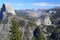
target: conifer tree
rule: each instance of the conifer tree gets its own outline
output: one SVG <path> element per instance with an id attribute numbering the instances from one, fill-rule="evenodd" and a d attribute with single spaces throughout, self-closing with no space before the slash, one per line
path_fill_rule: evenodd
<path id="1" fill-rule="evenodd" d="M 38 40 L 44 40 L 44 38 L 41 32 L 39 36 L 38 35 Z"/>
<path id="2" fill-rule="evenodd" d="M 22 40 L 22 34 L 19 30 L 19 25 L 15 19 L 16 18 L 13 18 L 11 24 L 12 22 L 12 26 L 10 28 L 10 32 L 9 30 L 10 36 L 10 40 Z"/>

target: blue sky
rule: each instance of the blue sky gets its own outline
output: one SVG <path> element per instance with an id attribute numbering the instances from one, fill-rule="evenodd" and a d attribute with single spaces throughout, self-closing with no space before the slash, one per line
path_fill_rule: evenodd
<path id="1" fill-rule="evenodd" d="M 7 3 L 11 5 L 13 8 L 14 9 L 26 9 L 39 8 L 52 8 L 58 6 L 60 6 L 60 0 L 0 0 L 0 5 L 1 7 L 3 3 Z"/>

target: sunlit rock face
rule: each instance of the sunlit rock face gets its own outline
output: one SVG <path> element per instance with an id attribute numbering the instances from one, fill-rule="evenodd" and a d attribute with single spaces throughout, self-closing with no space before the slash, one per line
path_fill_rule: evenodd
<path id="1" fill-rule="evenodd" d="M 10 14 L 16 15 L 14 11 L 9 4 L 3 4 L 3 5 L 0 10 L 0 22 L 3 18 L 4 17 L 5 17 L 7 13 L 12 13 Z"/>
<path id="2" fill-rule="evenodd" d="M 41 24 L 46 25 L 51 25 L 51 21 L 49 15 L 41 15 L 40 18 L 41 22 L 40 20 Z"/>
<path id="3" fill-rule="evenodd" d="M 36 26 L 41 25 L 41 19 L 37 19 L 35 23 L 38 25 Z"/>
<path id="4" fill-rule="evenodd" d="M 28 15 L 34 18 L 37 17 L 39 17 L 39 14 L 36 12 L 28 12 Z"/>
<path id="5" fill-rule="evenodd" d="M 3 4 L 0 10 L 0 40 L 5 40 L 5 38 L 7 38 L 10 26 L 12 25 L 9 22 L 11 22 L 11 19 L 14 17 L 12 15 L 15 15 L 15 13 L 14 10 L 11 8 L 9 4 Z M 12 15 L 9 14 L 12 14 Z M 10 16 L 9 15 L 10 15 Z"/>
<path id="6" fill-rule="evenodd" d="M 35 23 L 38 25 L 51 25 L 51 21 L 49 16 L 47 15 L 41 15 L 40 17 L 36 19 Z"/>
<path id="7" fill-rule="evenodd" d="M 31 16 L 32 19 L 35 19 L 34 22 L 35 23 L 38 25 L 42 25 L 40 24 L 47 25 L 51 25 L 51 21 L 50 18 L 49 13 L 45 12 L 47 11 L 41 10 L 40 13 L 36 12 L 28 12 L 28 15 Z"/>
<path id="8" fill-rule="evenodd" d="M 31 40 L 33 36 L 35 36 L 36 37 L 38 32 L 38 35 L 40 31 L 39 28 L 36 27 L 42 24 L 45 25 L 50 25 L 51 24 L 50 17 L 48 15 L 44 15 L 38 16 L 40 15 L 35 12 L 29 12 L 32 13 L 27 15 L 29 15 L 33 18 L 37 19 L 36 20 L 34 24 L 36 23 L 37 25 L 28 26 L 27 28 L 28 22 L 26 22 L 24 23 L 26 24 L 22 27 L 20 27 L 20 29 L 22 32 L 24 40 Z M 9 31 L 9 29 L 11 26 L 10 21 L 11 23 L 12 16 L 7 15 L 7 13 L 10 14 L 10 13 L 16 15 L 14 11 L 10 6 L 9 4 L 3 4 L 3 5 L 0 12 L 0 20 L 1 18 L 2 22 L 0 25 L 0 40 L 5 40 L 5 37 L 6 39 Z M 27 19 L 25 20 L 24 18 L 20 17 L 19 17 L 16 19 L 21 21 L 23 18 L 24 20 L 24 21 L 28 20 Z M 4 26 L 4 22 L 6 22 L 5 20 L 6 19 L 7 19 L 7 23 L 6 23 L 5 24 Z M 2 20 L 2 19 L 3 19 L 3 20 Z M 34 35 L 33 35 L 33 34 L 34 34 Z"/>
<path id="9" fill-rule="evenodd" d="M 15 15 L 16 15 L 14 11 L 10 5 L 8 4 L 2 4 L 5 6 L 6 10 L 4 10 L 8 13 L 11 13 Z"/>
<path id="10" fill-rule="evenodd" d="M 51 25 L 51 21 L 49 16 L 47 16 L 44 21 L 45 21 L 44 24 L 47 25 Z"/>

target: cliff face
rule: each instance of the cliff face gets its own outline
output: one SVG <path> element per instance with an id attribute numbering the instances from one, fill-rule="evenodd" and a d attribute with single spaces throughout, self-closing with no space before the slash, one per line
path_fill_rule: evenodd
<path id="1" fill-rule="evenodd" d="M 27 19 L 37 24 L 38 25 L 44 24 L 45 25 L 51 25 L 51 20 L 50 19 L 49 12 L 47 12 L 44 10 L 34 10 L 36 11 L 32 10 L 33 11 L 29 10 L 28 11 L 24 10 L 16 10 L 18 11 L 15 10 L 16 13 L 19 17 L 19 15 L 22 16 Z M 39 12 L 36 12 L 37 11 Z M 23 12 L 23 13 L 22 14 L 22 12 Z M 47 21 L 46 22 L 46 20 L 47 20 Z"/>
<path id="2" fill-rule="evenodd" d="M 41 19 L 41 24 L 46 25 L 51 25 L 51 21 L 49 15 L 43 15 L 39 18 Z"/>
<path id="3" fill-rule="evenodd" d="M 16 15 L 12 7 L 8 4 L 3 4 L 2 10 L 3 9 L 8 13 L 10 13 Z"/>
<path id="4" fill-rule="evenodd" d="M 39 28 L 40 26 L 39 25 L 43 24 L 43 25 L 51 25 L 50 17 L 47 14 L 43 14 L 40 16 L 37 15 L 37 14 L 34 15 L 34 12 L 31 12 L 31 14 L 29 14 L 29 17 L 31 17 L 34 22 L 31 21 L 31 19 L 30 20 L 28 19 L 23 18 L 26 17 L 24 16 L 24 17 L 20 17 L 16 15 L 17 13 L 15 14 L 14 10 L 11 7 L 9 4 L 3 4 L 2 8 L 1 8 L 1 10 L 0 10 L 0 40 L 5 40 L 7 38 L 7 40 L 9 39 L 7 37 L 8 37 L 8 34 L 11 26 L 10 21 L 11 22 L 11 19 L 13 18 L 14 15 L 16 17 L 16 19 L 20 23 L 20 29 L 19 30 L 22 31 L 23 38 L 24 40 L 31 40 L 33 38 L 33 36 L 37 35 L 37 33 L 39 34 L 40 28 Z M 23 23 L 21 23 L 23 19 Z M 19 15 L 21 15 L 19 14 Z M 38 28 L 36 29 L 36 28 Z M 28 13 L 27 13 L 28 14 Z M 24 14 L 25 15 L 25 14 Z M 38 32 L 37 31 L 38 31 Z M 36 33 L 37 32 L 37 33 Z"/>
<path id="5" fill-rule="evenodd" d="M 36 27 L 35 25 L 30 26 L 28 25 L 29 21 L 30 20 L 23 19 L 25 18 L 19 17 L 17 16 L 14 11 L 9 5 L 10 4 L 3 4 L 3 5 L 0 12 L 0 20 L 1 18 L 0 23 L 0 40 L 6 40 L 7 39 L 8 40 L 8 36 L 10 36 L 8 34 L 11 26 L 10 22 L 11 24 L 11 20 L 13 17 L 14 15 L 16 17 L 16 21 L 17 19 L 19 23 L 20 21 L 24 20 L 25 24 L 23 23 L 24 25 L 23 28 L 21 24 L 20 28 L 20 32 L 21 30 L 23 34 L 21 35 L 23 35 L 23 39 L 26 40 L 30 39 L 28 40 L 31 40 L 33 36 L 33 32 Z M 27 28 L 27 26 L 28 26 L 28 27 Z M 28 39 L 27 39 L 27 38 L 28 38 Z"/>
<path id="6" fill-rule="evenodd" d="M 5 38 L 7 38 L 10 26 L 11 26 L 10 21 L 11 23 L 11 19 L 14 17 L 11 15 L 15 15 L 15 13 L 13 9 L 8 5 L 7 4 L 3 4 L 3 5 L 0 11 L 0 40 L 5 40 Z M 10 15 L 10 16 L 9 17 L 9 15 Z"/>
<path id="7" fill-rule="evenodd" d="M 14 11 L 10 6 L 9 4 L 3 4 L 3 5 L 0 11 L 0 21 L 5 17 L 8 12 L 9 15 L 9 13 L 13 15 L 16 15 Z"/>
<path id="8" fill-rule="evenodd" d="M 36 17 L 32 17 L 32 20 L 34 18 L 35 19 L 35 23 L 38 25 L 42 25 L 40 24 L 45 25 L 51 25 L 51 22 L 49 14 L 45 12 L 41 12 L 41 15 L 38 17 L 34 16 Z M 37 16 L 38 16 L 38 15 L 37 14 Z"/>

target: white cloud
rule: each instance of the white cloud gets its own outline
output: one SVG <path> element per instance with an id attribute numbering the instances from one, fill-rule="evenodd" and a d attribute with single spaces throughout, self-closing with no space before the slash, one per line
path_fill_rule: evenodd
<path id="1" fill-rule="evenodd" d="M 22 5 L 24 4 L 20 3 L 15 4 L 17 3 L 13 3 L 10 5 L 17 6 L 24 6 Z"/>
<path id="2" fill-rule="evenodd" d="M 32 3 L 33 6 L 60 6 L 60 4 L 52 4 L 44 2 L 40 3 Z"/>

